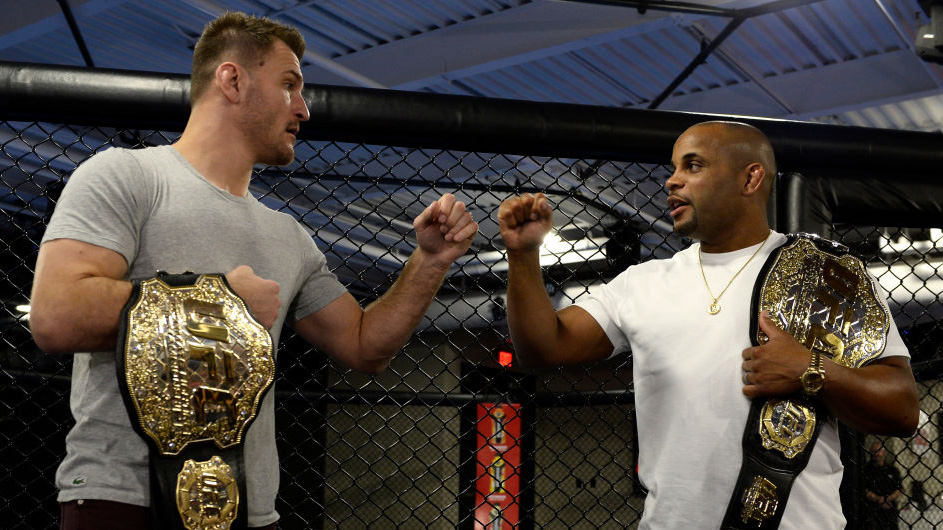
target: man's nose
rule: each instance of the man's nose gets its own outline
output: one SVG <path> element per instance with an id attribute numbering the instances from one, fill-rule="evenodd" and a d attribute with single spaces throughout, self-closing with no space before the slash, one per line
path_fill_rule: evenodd
<path id="1" fill-rule="evenodd" d="M 296 103 L 295 116 L 301 121 L 308 121 L 310 117 L 309 109 L 303 97 L 299 94 L 297 98 L 298 103 Z"/>
<path id="2" fill-rule="evenodd" d="M 680 187 L 681 187 L 682 183 L 681 179 L 677 174 L 676 170 L 667 180 L 665 183 L 665 188 L 670 192 Z"/>

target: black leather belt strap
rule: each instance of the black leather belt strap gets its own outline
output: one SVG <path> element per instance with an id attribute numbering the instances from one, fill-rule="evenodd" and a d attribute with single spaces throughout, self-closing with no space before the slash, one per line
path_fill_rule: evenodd
<path id="1" fill-rule="evenodd" d="M 753 402 L 742 440 L 743 460 L 740 473 L 732 494 L 721 528 L 723 530 L 766 530 L 778 528 L 782 518 L 792 485 L 797 475 L 806 467 L 816 440 L 821 428 L 821 421 L 817 421 L 807 449 L 790 459 L 778 450 L 764 448 L 760 434 L 763 407 L 770 401 L 760 399 Z M 815 415 L 820 419 L 825 418 L 820 409 Z"/>
<path id="2" fill-rule="evenodd" d="M 765 447 L 760 433 L 763 426 L 764 414 L 773 404 L 784 400 L 753 399 L 742 439 L 743 459 L 740 472 L 732 494 L 721 526 L 721 530 L 773 530 L 779 527 L 794 480 L 807 464 L 821 427 L 821 421 L 815 421 L 816 411 L 811 407 L 814 428 L 805 434 L 810 439 L 802 451 L 789 457 L 780 449 Z M 758 336 L 760 304 L 764 282 L 777 262 L 780 252 L 796 240 L 796 236 L 790 236 L 785 243 L 771 253 L 758 276 L 751 303 L 750 326 L 750 337 L 752 346 L 760 345 Z M 776 419 L 778 423 L 793 416 L 786 400 L 787 410 L 784 415 L 782 409 Z"/>

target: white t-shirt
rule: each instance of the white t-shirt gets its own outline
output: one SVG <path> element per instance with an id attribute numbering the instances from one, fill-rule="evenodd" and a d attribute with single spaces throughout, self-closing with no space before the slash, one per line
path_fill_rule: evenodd
<path id="1" fill-rule="evenodd" d="M 733 282 L 720 299 L 722 310 L 714 316 L 706 312 L 711 302 L 698 266 L 698 243 L 668 259 L 654 260 L 629 268 L 607 284 L 595 288 L 576 303 L 596 319 L 614 346 L 614 354 L 631 349 L 639 436 L 639 477 L 649 491 L 639 529 L 718 529 L 723 518 L 742 463 L 741 441 L 751 402 L 742 392 L 742 350 L 751 346 L 749 331 L 751 297 L 757 277 L 770 253 L 785 242 L 786 236 L 774 232 L 761 250 Z M 839 436 L 833 419 L 824 424 L 808 464 L 794 482 L 781 525 L 781 530 L 840 529 L 845 526 L 838 495 L 842 474 Z M 759 245 L 727 253 L 702 255 L 703 270 L 713 292 L 717 294 L 757 249 Z M 909 356 L 896 327 L 892 326 L 884 356 Z"/>

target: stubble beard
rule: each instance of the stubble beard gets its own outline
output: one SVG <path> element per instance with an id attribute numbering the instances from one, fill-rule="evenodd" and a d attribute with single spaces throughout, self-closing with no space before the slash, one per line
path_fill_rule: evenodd
<path id="1" fill-rule="evenodd" d="M 690 218 L 686 220 L 675 220 L 673 227 L 675 233 L 681 237 L 690 237 L 696 230 L 698 226 L 698 221 L 695 213 L 692 208 L 690 214 Z"/>
<path id="2" fill-rule="evenodd" d="M 294 146 L 280 143 L 268 143 L 264 145 L 263 152 L 259 159 L 258 163 L 273 166 L 284 166 L 289 164 L 294 161 Z"/>
<path id="3" fill-rule="evenodd" d="M 282 166 L 287 165 L 294 161 L 294 146 L 278 140 L 273 141 L 266 138 L 260 138 L 260 132 L 272 130 L 280 120 L 270 113 L 262 111 L 264 107 L 261 96 L 254 91 L 249 94 L 250 105 L 242 121 L 243 130 L 250 140 L 259 144 L 258 153 L 256 163 L 273 166 Z M 287 134 L 283 128 L 275 133 L 279 138 L 283 134 Z"/>

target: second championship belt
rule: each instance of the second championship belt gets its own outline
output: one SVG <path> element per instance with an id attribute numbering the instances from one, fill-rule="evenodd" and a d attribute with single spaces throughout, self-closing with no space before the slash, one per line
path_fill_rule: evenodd
<path id="1" fill-rule="evenodd" d="M 858 368 L 877 358 L 884 350 L 892 319 L 862 261 L 849 253 L 848 249 L 836 243 L 806 234 L 789 236 L 786 242 L 769 256 L 757 280 L 752 301 L 750 332 L 752 345 L 757 346 L 769 339 L 758 327 L 760 313 L 767 310 L 774 323 L 810 350 L 846 367 Z M 786 398 L 758 398 L 753 400 L 742 440 L 743 463 L 722 524 L 722 530 L 771 530 L 779 527 L 794 479 L 806 467 L 822 425 L 827 420 L 825 407 L 814 397 L 797 396 Z"/>
<path id="2" fill-rule="evenodd" d="M 154 278 L 134 282 L 132 294 L 122 313 L 116 359 L 119 386 L 135 430 L 147 441 L 150 452 L 151 504 L 158 529 L 221 530 L 246 528 L 248 509 L 243 444 L 246 431 L 257 414 L 264 392 L 271 386 L 275 373 L 273 341 L 267 330 L 252 317 L 243 300 L 232 291 L 222 274 L 160 274 Z"/>

